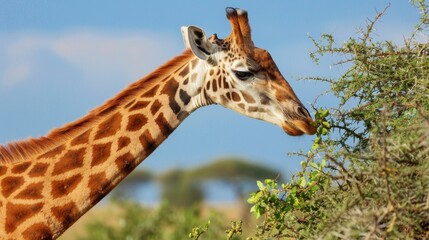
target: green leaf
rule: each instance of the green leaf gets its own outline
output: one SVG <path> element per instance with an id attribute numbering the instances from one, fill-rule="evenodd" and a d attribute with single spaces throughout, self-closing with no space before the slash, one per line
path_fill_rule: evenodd
<path id="1" fill-rule="evenodd" d="M 261 190 L 265 189 L 265 188 L 264 184 L 260 181 L 258 179 L 257 184 L 258 188 Z"/>
<path id="2" fill-rule="evenodd" d="M 300 179 L 300 183 L 298 184 L 302 187 L 305 187 L 307 183 L 307 181 L 305 177 L 301 177 Z"/>

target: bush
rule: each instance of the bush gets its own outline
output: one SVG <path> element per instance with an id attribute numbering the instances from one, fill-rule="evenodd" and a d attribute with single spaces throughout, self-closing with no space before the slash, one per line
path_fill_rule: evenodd
<path id="1" fill-rule="evenodd" d="M 312 150 L 306 154 L 298 153 L 306 159 L 301 162 L 302 170 L 294 175 L 289 183 L 283 184 L 279 187 L 277 181 L 267 180 L 263 183 L 258 181 L 259 191 L 252 194 L 248 201 L 253 205 L 252 210 L 256 217 L 264 216 L 263 222 L 257 225 L 257 231 L 253 239 L 384 239 L 429 239 L 429 114 L 429 43 L 416 40 L 416 34 L 428 36 L 429 23 L 427 5 L 422 1 L 414 2 L 422 11 L 422 18 L 411 38 L 405 39 L 402 46 L 389 41 L 374 41 L 372 37 L 373 27 L 382 16 L 386 9 L 379 13 L 361 32 L 360 37 L 350 39 L 343 44 L 337 45 L 333 36 L 323 34 L 319 40 L 312 39 L 317 49 L 311 55 L 315 61 L 327 54 L 337 55 L 342 61 L 336 64 L 348 69 L 337 80 L 317 76 L 311 79 L 330 83 L 331 93 L 338 97 L 340 103 L 338 107 L 333 109 L 319 109 L 316 114 L 317 134 Z"/>

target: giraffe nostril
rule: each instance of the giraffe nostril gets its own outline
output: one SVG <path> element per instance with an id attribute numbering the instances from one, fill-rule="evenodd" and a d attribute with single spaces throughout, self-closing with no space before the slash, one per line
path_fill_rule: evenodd
<path id="1" fill-rule="evenodd" d="M 297 113 L 301 116 L 303 116 L 307 118 L 310 118 L 310 114 L 309 114 L 308 110 L 302 107 L 297 107 Z"/>

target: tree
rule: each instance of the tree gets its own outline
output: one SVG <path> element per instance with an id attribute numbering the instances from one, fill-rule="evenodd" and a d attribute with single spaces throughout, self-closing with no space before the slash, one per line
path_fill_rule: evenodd
<path id="1" fill-rule="evenodd" d="M 162 199 L 168 201 L 172 206 L 179 207 L 188 207 L 201 202 L 204 198 L 204 194 L 201 185 L 200 185 L 192 179 L 187 171 L 178 169 L 174 169 L 165 173 L 159 177 L 162 187 Z"/>
<path id="2" fill-rule="evenodd" d="M 280 178 L 281 174 L 277 171 L 261 165 L 238 158 L 222 158 L 224 159 L 219 159 L 209 164 L 194 169 L 189 173 L 193 179 L 200 181 L 206 181 L 217 180 L 225 182 L 233 188 L 238 199 L 244 199 L 245 191 L 246 186 L 258 180 L 269 178 Z"/>
<path id="3" fill-rule="evenodd" d="M 240 207 L 239 211 L 242 219 L 247 220 L 249 217 L 249 208 L 246 203 L 245 198 L 248 193 L 252 190 L 254 190 L 254 183 L 256 180 L 260 180 L 268 178 L 275 178 L 281 180 L 281 176 L 279 172 L 270 168 L 238 158 L 222 158 L 224 159 L 219 159 L 209 164 L 191 170 L 189 174 L 194 181 L 204 182 L 205 181 L 223 181 L 232 187 L 234 191 Z"/>
<path id="4" fill-rule="evenodd" d="M 215 161 L 209 164 L 188 170 L 175 169 L 165 173 L 159 177 L 159 179 L 162 185 L 162 198 L 170 202 L 173 206 L 184 207 L 201 202 L 204 198 L 203 183 L 207 181 L 223 181 L 230 185 L 234 190 L 238 199 L 244 199 L 246 186 L 248 186 L 256 180 L 260 179 L 280 177 L 280 174 L 276 171 L 268 168 L 242 159 L 234 158 L 223 158 Z"/>
<path id="5" fill-rule="evenodd" d="M 343 44 L 337 44 L 333 36 L 325 34 L 318 40 L 312 39 L 317 49 L 311 55 L 315 61 L 327 54 L 334 55 L 344 60 L 336 64 L 347 69 L 342 76 L 332 79 L 318 76 L 311 79 L 330 83 L 331 93 L 340 99 L 340 105 L 333 109 L 319 109 L 316 114 L 317 134 L 312 150 L 307 154 L 299 153 L 304 158 L 301 171 L 294 175 L 289 183 L 282 184 L 279 190 L 277 181 L 269 180 L 258 182 L 259 191 L 252 194 L 249 202 L 253 205 L 252 210 L 257 217 L 264 216 L 264 220 L 257 228 L 256 237 L 268 238 L 331 239 L 427 239 L 429 235 L 429 167 L 429 57 L 428 32 L 429 28 L 428 5 L 423 1 L 414 1 L 422 12 L 422 17 L 414 33 L 401 44 L 397 44 L 391 41 L 375 41 L 372 37 L 374 26 L 384 14 L 386 9 L 381 12 L 360 31 L 359 37 L 353 37 Z M 422 42 L 417 39 L 416 35 L 424 35 L 426 40 Z"/>

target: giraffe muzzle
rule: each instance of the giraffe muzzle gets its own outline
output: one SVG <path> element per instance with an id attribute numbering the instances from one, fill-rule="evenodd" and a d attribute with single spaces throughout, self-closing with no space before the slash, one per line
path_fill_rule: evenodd
<path id="1" fill-rule="evenodd" d="M 311 135 L 315 134 L 317 129 L 316 128 L 313 120 L 307 109 L 299 102 L 295 102 L 295 106 L 288 109 L 292 109 L 289 115 L 289 119 L 284 122 L 282 126 L 283 130 L 289 135 L 294 136 L 300 136 L 304 134 L 308 134 Z"/>
<path id="2" fill-rule="evenodd" d="M 312 118 L 310 117 L 311 118 L 303 119 L 298 119 L 285 122 L 282 127 L 283 129 L 288 135 L 293 136 L 300 136 L 304 134 L 312 135 L 316 133 L 316 127 L 314 126 Z"/>
<path id="3" fill-rule="evenodd" d="M 316 133 L 316 129 L 312 124 L 312 119 L 308 119 L 307 121 L 301 120 L 294 120 L 283 124 L 283 129 L 288 135 L 293 136 L 300 136 L 304 134 L 307 134 L 312 135 Z"/>

